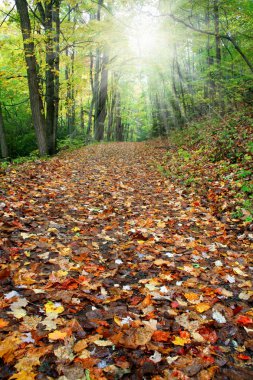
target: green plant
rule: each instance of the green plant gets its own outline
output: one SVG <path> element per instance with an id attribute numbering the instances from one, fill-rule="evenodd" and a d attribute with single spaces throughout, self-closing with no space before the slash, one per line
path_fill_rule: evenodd
<path id="1" fill-rule="evenodd" d="M 250 176 L 250 174 L 251 176 L 253 172 L 250 170 L 243 169 L 237 174 L 238 176 L 238 178 L 246 178 Z"/>
<path id="2" fill-rule="evenodd" d="M 241 188 L 241 190 L 245 193 L 249 194 L 253 194 L 253 184 L 250 184 L 244 183 Z"/>
<path id="3" fill-rule="evenodd" d="M 184 161 L 188 162 L 190 160 L 191 156 L 191 155 L 188 151 L 181 148 L 179 150 L 178 148 L 178 153 L 179 157 L 183 159 Z"/>
<path id="4" fill-rule="evenodd" d="M 243 217 L 243 213 L 241 209 L 237 209 L 236 211 L 232 212 L 231 217 L 234 219 L 241 219 Z"/>
<path id="5" fill-rule="evenodd" d="M 194 183 L 196 183 L 196 179 L 194 177 L 190 177 L 186 179 L 185 182 L 186 185 L 190 185 Z"/>
<path id="6" fill-rule="evenodd" d="M 59 150 L 74 150 L 80 148 L 85 145 L 84 142 L 83 138 L 74 138 L 74 139 L 67 137 L 69 138 L 64 139 L 59 141 L 58 146 Z"/>

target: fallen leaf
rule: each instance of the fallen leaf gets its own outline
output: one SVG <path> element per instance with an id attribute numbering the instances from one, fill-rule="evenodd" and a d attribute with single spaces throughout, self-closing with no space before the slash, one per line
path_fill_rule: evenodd
<path id="1" fill-rule="evenodd" d="M 67 334 L 67 332 L 63 331 L 56 330 L 53 332 L 48 334 L 49 341 L 50 340 L 64 340 L 66 338 Z"/>
<path id="2" fill-rule="evenodd" d="M 10 333 L 7 337 L 0 342 L 0 358 L 3 358 L 6 363 L 8 363 L 12 361 L 14 359 L 15 355 L 15 351 L 17 350 L 19 346 L 22 342 L 20 333 L 16 332 L 12 333 Z"/>
<path id="3" fill-rule="evenodd" d="M 53 314 L 53 313 L 58 315 L 59 314 L 63 312 L 64 311 L 64 307 L 61 305 L 62 304 L 57 302 L 53 303 L 52 301 L 48 301 L 44 306 L 47 314 Z"/>
<path id="4" fill-rule="evenodd" d="M 3 328 L 9 325 L 9 322 L 8 321 L 1 318 L 0 319 L 0 328 Z"/>
<path id="5" fill-rule="evenodd" d="M 253 319 L 247 316 L 241 315 L 239 316 L 238 317 L 236 321 L 237 323 L 242 325 L 245 326 L 253 323 Z"/>
<path id="6" fill-rule="evenodd" d="M 240 269 L 241 268 L 236 267 L 233 268 L 234 273 L 235 273 L 244 277 L 245 277 L 249 276 Z"/>
<path id="7" fill-rule="evenodd" d="M 32 372 L 28 372 L 24 370 L 23 370 L 19 372 L 10 377 L 9 380 L 35 380 L 37 375 L 37 374 Z"/>
<path id="8" fill-rule="evenodd" d="M 168 341 L 169 337 L 170 337 L 170 333 L 168 332 L 158 330 L 154 332 L 152 336 L 152 340 L 159 342 L 164 342 Z"/>
<path id="9" fill-rule="evenodd" d="M 226 322 L 226 320 L 224 316 L 218 311 L 214 311 L 212 315 L 213 319 L 217 322 L 221 324 L 227 323 Z"/>
<path id="10" fill-rule="evenodd" d="M 199 296 L 200 298 L 199 294 L 193 293 L 195 292 L 192 292 L 188 293 L 184 293 L 184 295 L 187 300 L 188 301 L 192 303 L 196 303 L 194 302 L 199 301 Z"/>
<path id="11" fill-rule="evenodd" d="M 204 302 L 200 303 L 195 306 L 196 310 L 200 313 L 202 313 L 210 309 L 211 307 L 208 303 Z"/>
<path id="12" fill-rule="evenodd" d="M 189 333 L 185 331 L 181 331 L 180 334 L 180 336 L 176 336 L 172 342 L 175 345 L 184 346 L 184 345 L 189 343 L 191 342 L 190 338 L 190 334 Z"/>
<path id="13" fill-rule="evenodd" d="M 27 306 L 28 302 L 25 298 L 20 298 L 17 302 L 13 302 L 10 307 L 10 308 L 12 311 L 8 313 L 12 314 L 18 319 L 22 318 L 27 314 L 25 309 L 22 308 L 26 306 Z"/>
<path id="14" fill-rule="evenodd" d="M 115 344 L 109 340 L 96 340 L 95 342 L 94 340 L 94 344 L 95 344 L 100 347 L 114 346 L 113 345 Z"/>
<path id="15" fill-rule="evenodd" d="M 144 326 L 146 327 L 132 328 L 128 329 L 125 333 L 126 334 L 120 334 L 118 339 L 117 342 L 127 348 L 131 348 L 134 349 L 140 346 L 144 346 L 145 345 L 150 341 L 154 331 L 150 326 Z M 111 337 L 111 341 L 115 343 L 114 338 L 115 337 Z"/>
<path id="16" fill-rule="evenodd" d="M 157 363 L 161 362 L 162 358 L 162 355 L 157 351 L 155 351 L 153 355 L 148 358 L 152 361 L 152 362 Z"/>

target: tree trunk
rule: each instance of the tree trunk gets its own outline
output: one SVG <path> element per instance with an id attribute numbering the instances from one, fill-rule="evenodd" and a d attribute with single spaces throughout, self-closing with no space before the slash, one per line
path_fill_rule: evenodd
<path id="1" fill-rule="evenodd" d="M 214 14 L 214 18 L 215 38 L 216 62 L 216 63 L 218 82 L 216 86 L 218 98 L 218 104 L 222 112 L 224 113 L 225 104 L 224 101 L 223 96 L 222 81 L 222 77 L 221 56 L 221 44 L 220 29 L 220 25 L 219 4 L 219 0 L 214 0 L 214 8 L 213 6 Z"/>
<path id="2" fill-rule="evenodd" d="M 2 158 L 7 158 L 8 156 L 8 150 L 6 140 L 4 126 L 4 122 L 3 118 L 1 102 L 0 105 L 0 136 L 1 154 Z"/>
<path id="3" fill-rule="evenodd" d="M 107 141 L 111 141 L 112 137 L 113 129 L 114 117 L 115 113 L 116 97 L 116 93 L 115 88 L 112 88 L 111 100 L 111 104 L 110 104 L 108 120 L 107 135 Z"/>
<path id="4" fill-rule="evenodd" d="M 53 2 L 52 0 L 45 3 L 45 21 L 46 43 L 46 122 L 47 132 L 48 146 L 49 154 L 54 154 L 56 150 L 55 142 L 56 144 L 54 127 L 55 125 L 55 63 L 54 43 L 53 32 Z"/>
<path id="5" fill-rule="evenodd" d="M 60 88 L 60 77 L 59 79 L 60 71 L 60 8 L 61 0 L 55 0 L 55 9 L 54 13 L 55 29 L 55 36 L 54 40 L 55 46 L 55 63 L 54 61 L 55 69 L 55 78 L 54 99 L 55 104 L 54 115 L 53 137 L 53 138 L 55 142 L 55 151 L 57 148 L 56 144 L 57 142 L 58 120 L 59 118 Z"/>
<path id="6" fill-rule="evenodd" d="M 84 132 L 85 123 L 84 118 L 84 112 L 85 114 L 83 104 L 81 105 L 80 114 L 80 124 L 82 132 Z"/>
<path id="7" fill-rule="evenodd" d="M 95 115 L 95 139 L 98 141 L 102 141 L 104 137 L 104 125 L 107 113 L 106 104 L 107 100 L 108 78 L 108 69 L 107 67 L 109 60 L 108 56 L 105 52 L 104 54 L 101 67 L 101 79 L 97 100 L 97 105 Z"/>
<path id="8" fill-rule="evenodd" d="M 88 120 L 88 124 L 86 133 L 86 137 L 89 137 L 91 133 L 93 122 L 93 113 L 95 98 L 94 82 L 93 77 L 93 56 L 91 51 L 90 54 L 90 83 L 92 96 L 91 97 L 90 107 L 89 111 Z"/>
<path id="9" fill-rule="evenodd" d="M 122 141 L 124 140 L 123 135 L 123 127 L 121 115 L 121 97 L 119 91 L 117 91 L 116 107 L 115 124 L 115 133 L 116 141 Z"/>
<path id="10" fill-rule="evenodd" d="M 37 65 L 35 54 L 34 44 L 32 40 L 30 19 L 29 18 L 27 0 L 15 0 L 17 10 L 20 17 L 20 21 L 24 45 L 25 57 L 27 67 L 27 71 L 29 91 L 30 102 L 33 122 L 35 130 L 40 155 L 45 155 L 49 153 L 48 146 L 47 147 L 46 123 L 41 95 L 39 89 L 39 80 L 36 69 Z"/>

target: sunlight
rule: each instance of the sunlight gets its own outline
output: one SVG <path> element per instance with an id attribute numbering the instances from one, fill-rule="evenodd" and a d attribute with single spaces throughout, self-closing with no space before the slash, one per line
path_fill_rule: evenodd
<path id="1" fill-rule="evenodd" d="M 133 32 L 128 36 L 129 46 L 132 51 L 136 54 L 141 57 L 144 57 L 153 53 L 157 46 L 158 42 L 158 36 L 156 28 L 150 26 L 150 22 L 146 22 L 149 20 L 142 20 L 142 22 L 135 26 L 134 30 L 130 31 Z"/>
<path id="2" fill-rule="evenodd" d="M 161 44 L 159 33 L 158 25 L 155 21 L 152 14 L 149 10 L 145 12 L 141 12 L 133 17 L 126 31 L 126 35 L 128 42 L 129 49 L 139 58 L 147 58 L 147 56 L 152 56 L 157 48 Z"/>

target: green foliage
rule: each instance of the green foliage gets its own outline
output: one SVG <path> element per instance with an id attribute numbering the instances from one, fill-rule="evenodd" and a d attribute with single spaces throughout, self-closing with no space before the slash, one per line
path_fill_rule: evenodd
<path id="1" fill-rule="evenodd" d="M 246 178 L 252 175 L 253 174 L 252 170 L 248 170 L 244 169 L 242 170 L 237 173 L 238 178 Z"/>
<path id="2" fill-rule="evenodd" d="M 194 121 L 181 131 L 177 130 L 172 130 L 168 137 L 170 148 L 166 156 L 167 164 L 162 165 L 161 173 L 165 173 L 172 180 L 180 185 L 188 186 L 189 191 L 198 194 L 214 211 L 215 215 L 230 218 L 245 223 L 251 223 L 253 216 L 253 185 L 252 181 L 253 173 L 253 156 L 251 151 L 253 136 L 251 111 L 250 109 L 245 113 L 234 113 L 222 119 L 201 118 L 198 122 Z"/>
<path id="3" fill-rule="evenodd" d="M 191 156 L 191 155 L 188 151 L 181 148 L 179 148 L 178 151 L 178 156 L 184 160 L 184 161 L 188 162 L 190 160 Z"/>
<path id="4" fill-rule="evenodd" d="M 58 145 L 58 149 L 61 150 L 74 150 L 80 148 L 85 145 L 84 138 L 81 137 L 77 138 L 72 138 L 68 137 L 64 139 L 59 141 Z"/>

